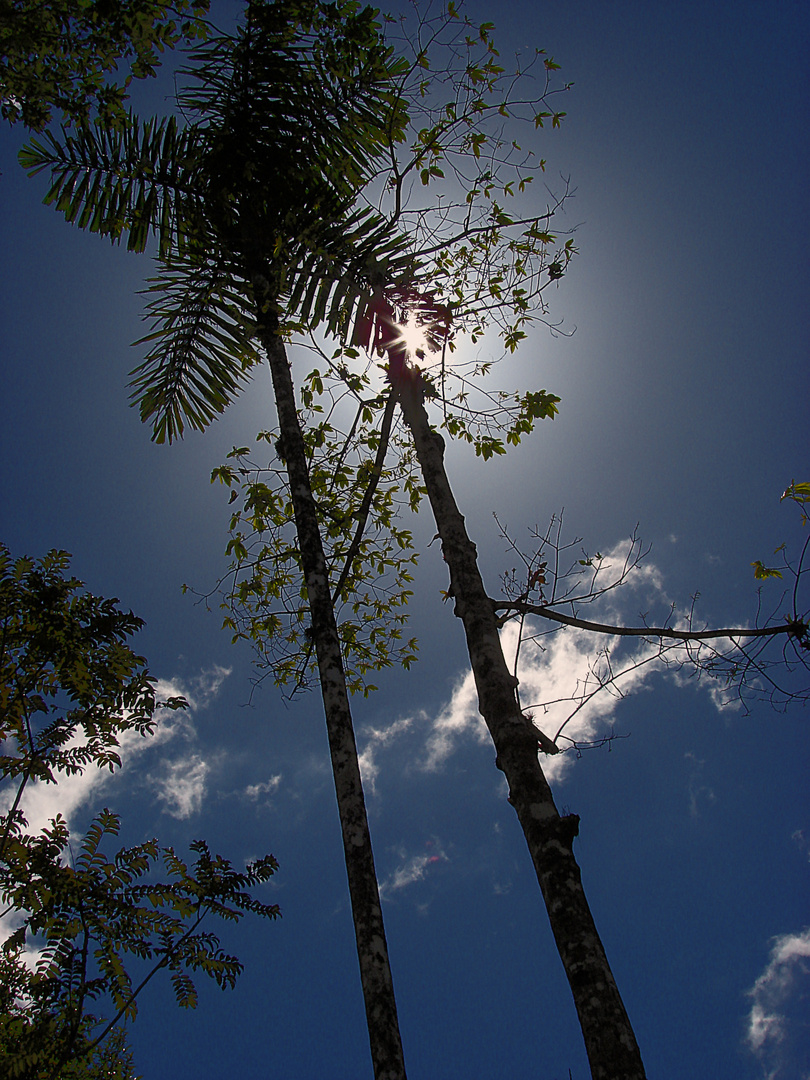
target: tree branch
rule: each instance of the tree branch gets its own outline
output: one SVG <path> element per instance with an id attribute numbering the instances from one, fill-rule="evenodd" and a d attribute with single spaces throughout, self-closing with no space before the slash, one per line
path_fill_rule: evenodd
<path id="1" fill-rule="evenodd" d="M 381 476 L 388 447 L 396 400 L 394 393 L 389 392 L 382 421 L 379 443 L 370 479 L 357 514 L 357 526 L 344 560 L 344 566 L 337 584 L 333 591 L 333 604 L 338 602 L 343 588 L 350 574 L 352 565 L 359 551 L 362 538 L 372 505 L 373 498 Z"/>
<path id="2" fill-rule="evenodd" d="M 537 605 L 522 601 L 510 603 L 493 603 L 493 610 L 506 612 L 499 620 L 501 626 L 514 616 L 532 614 L 563 624 L 592 632 L 620 636 L 630 636 L 668 638 L 683 641 L 706 640 L 721 638 L 759 638 L 785 634 L 801 640 L 808 636 L 808 624 L 799 618 L 777 626 L 750 628 L 724 628 L 699 631 L 681 630 L 669 627 L 628 627 L 599 623 L 559 612 L 545 605 Z"/>

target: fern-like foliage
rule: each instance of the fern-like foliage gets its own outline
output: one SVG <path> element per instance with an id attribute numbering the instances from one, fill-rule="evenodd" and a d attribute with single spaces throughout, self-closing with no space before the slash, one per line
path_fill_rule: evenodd
<path id="1" fill-rule="evenodd" d="M 133 372 L 132 397 L 140 403 L 141 419 L 154 422 L 154 437 L 159 443 L 182 436 L 186 424 L 195 430 L 204 430 L 217 415 L 221 414 L 243 387 L 261 357 L 253 338 L 255 324 L 249 306 L 250 289 L 245 281 L 235 281 L 229 266 L 216 251 L 212 258 L 183 256 L 161 264 L 159 275 L 149 282 L 147 312 L 152 321 L 152 331 L 138 342 L 152 346 L 143 361 Z"/>
<path id="2" fill-rule="evenodd" d="M 178 101 L 185 125 L 173 118 L 142 122 L 131 115 L 125 130 L 86 129 L 35 139 L 20 155 L 31 174 L 50 169 L 52 181 L 46 199 L 71 222 L 142 252 L 154 235 L 161 265 L 149 288 L 150 352 L 134 372 L 133 395 L 158 441 L 180 437 L 186 425 L 199 430 L 224 410 L 244 385 L 259 355 L 250 335 L 257 319 L 270 308 L 282 332 L 326 323 L 332 332 L 345 334 L 364 298 L 381 283 L 412 277 L 415 266 L 405 234 L 392 233 L 380 211 L 358 204 L 358 196 L 392 141 L 403 137 L 408 117 L 396 83 L 404 68 L 383 40 L 374 12 L 346 0 L 328 5 L 317 0 L 251 0 L 244 23 L 234 35 L 211 38 L 193 52 Z M 257 278 L 263 283 L 259 297 L 253 289 Z"/>
<path id="3" fill-rule="evenodd" d="M 23 921 L 0 950 L 0 1005 L 0 1068 L 2 1075 L 23 1077 L 68 1076 L 107 1042 L 119 1020 L 137 1017 L 139 993 L 159 969 L 168 969 L 179 1006 L 194 1008 L 198 997 L 190 972 L 202 972 L 223 988 L 233 987 L 243 967 L 239 959 L 222 950 L 217 936 L 200 925 L 213 917 L 237 923 L 247 911 L 272 920 L 280 916 L 279 906 L 261 901 L 248 890 L 267 881 L 278 870 L 275 859 L 268 855 L 238 872 L 222 856 L 213 856 L 202 840 L 191 845 L 196 858 L 191 868 L 171 850 L 151 839 L 107 857 L 102 847 L 119 832 L 120 819 L 105 809 L 92 822 L 72 859 L 69 831 L 60 817 L 39 835 L 29 835 L 20 821 L 14 823 L 0 863 L 0 900 Z M 24 962 L 25 947 L 35 940 L 39 946 L 35 971 Z M 93 1002 L 112 1015 L 102 1022 L 86 1010 Z M 166 878 L 157 877 L 162 862 Z"/>
<path id="4" fill-rule="evenodd" d="M 172 250 L 183 252 L 193 226 L 199 223 L 201 213 L 197 174 L 199 166 L 199 132 L 193 127 L 179 127 L 175 117 L 142 122 L 130 112 L 126 126 L 118 129 L 85 125 L 69 135 L 63 128 L 61 141 L 51 130 L 34 139 L 18 153 L 20 162 L 31 176 L 50 169 L 52 185 L 43 200 L 81 228 L 105 236 L 118 243 L 126 240 L 129 251 L 144 252 L 151 234 L 156 235 L 160 257 L 167 257 Z"/>
<path id="5" fill-rule="evenodd" d="M 317 503 L 349 690 L 366 694 L 376 688 L 369 677 L 375 672 L 395 665 L 408 668 L 416 657 L 416 639 L 404 636 L 416 555 L 411 532 L 399 521 L 402 510 L 418 507 L 423 491 L 409 447 L 390 429 L 394 400 L 389 390 L 383 412 L 390 422 L 377 429 L 378 409 L 361 401 L 352 417 L 348 400 L 338 401 L 327 418 L 313 402 L 325 389 L 319 370 L 311 371 L 302 388 L 306 420 L 305 435 L 312 490 Z M 212 480 L 228 487 L 233 508 L 227 552 L 232 564 L 220 585 L 224 623 L 236 639 L 248 640 L 257 652 L 259 668 L 292 695 L 308 685 L 316 667 L 289 482 L 283 460 L 283 441 L 272 432 L 261 432 L 254 452 L 247 447 L 234 448 L 227 462 L 213 471 Z M 261 440 L 276 450 L 267 465 L 258 458 Z M 393 465 L 385 463 L 390 440 L 392 450 Z M 341 419 L 351 420 L 341 431 Z"/>

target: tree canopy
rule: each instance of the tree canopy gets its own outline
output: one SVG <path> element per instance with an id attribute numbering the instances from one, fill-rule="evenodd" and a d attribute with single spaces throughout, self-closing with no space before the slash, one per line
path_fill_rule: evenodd
<path id="1" fill-rule="evenodd" d="M 0 560 L 0 795 L 9 807 L 0 817 L 0 903 L 11 931 L 0 948 L 0 1065 L 3 1075 L 24 1080 L 132 1075 L 120 1022 L 136 1019 L 140 992 L 161 969 L 169 972 L 178 1005 L 194 1008 L 198 996 L 190 973 L 203 972 L 224 988 L 233 986 L 243 966 L 237 957 L 226 953 L 207 925 L 213 917 L 236 923 L 246 911 L 276 919 L 280 908 L 254 898 L 248 890 L 267 881 L 278 867 L 270 855 L 239 871 L 200 840 L 192 844 L 193 866 L 154 839 L 106 855 L 103 847 L 120 832 L 120 818 L 108 809 L 101 810 L 74 848 L 66 820 L 59 814 L 43 827 L 31 830 L 24 811 L 26 790 L 92 769 L 117 769 L 122 739 L 153 734 L 161 708 L 184 708 L 183 699 L 159 700 L 143 658 L 133 652 L 127 639 L 143 624 L 139 618 L 84 590 L 80 580 L 66 576 L 70 556 L 55 550 L 39 560 L 13 556 L 2 546 Z"/>
<path id="2" fill-rule="evenodd" d="M 207 0 L 54 0 L 44 3 L 33 0 L 1 0 L 0 5 L 0 115 L 12 124 L 19 123 L 34 131 L 42 131 L 55 116 L 70 124 L 84 124 L 94 117 L 102 124 L 123 128 L 126 115 L 124 105 L 131 80 L 154 76 L 164 52 L 181 42 L 190 42 L 206 34 L 204 18 L 210 4 Z"/>

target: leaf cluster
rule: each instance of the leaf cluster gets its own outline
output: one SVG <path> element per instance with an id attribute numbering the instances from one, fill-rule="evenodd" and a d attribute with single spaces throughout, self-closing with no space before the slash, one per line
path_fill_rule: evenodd
<path id="1" fill-rule="evenodd" d="M 207 34 L 204 18 L 210 4 L 206 0 L 51 0 L 46 4 L 33 0 L 0 0 L 0 115 L 12 124 L 19 122 L 33 131 L 43 131 L 56 112 L 66 123 L 84 125 L 93 118 L 106 127 L 124 128 L 126 117 L 124 102 L 132 80 L 154 76 L 162 54 L 182 42 L 191 42 Z M 119 66 L 129 73 L 118 75 Z"/>
<path id="2" fill-rule="evenodd" d="M 548 120 L 558 128 L 566 113 L 554 108 L 552 99 L 572 85 L 554 86 L 553 77 L 560 65 L 538 49 L 527 63 L 503 61 L 494 43 L 492 23 L 475 24 L 452 3 L 444 13 L 389 19 L 385 36 L 410 65 L 400 81 L 400 94 L 408 104 L 410 124 L 405 139 L 390 147 L 390 157 L 368 197 L 377 192 L 377 204 L 393 226 L 407 231 L 419 264 L 419 275 L 412 284 L 449 308 L 454 333 L 468 332 L 474 345 L 491 323 L 498 327 L 507 351 L 514 351 L 532 319 L 546 316 L 542 292 L 562 276 L 575 252 L 572 240 L 562 241 L 550 222 L 569 196 L 566 184 L 562 194 L 546 199 L 532 187 L 547 163 L 534 152 L 535 133 Z"/>
<path id="3" fill-rule="evenodd" d="M 24 919 L 2 946 L 4 1008 L 0 1017 L 0 1072 L 12 1077 L 38 1078 L 75 1075 L 64 1067 L 81 1062 L 98 1049 L 120 1021 L 136 1018 L 138 994 L 161 968 L 169 972 L 178 1005 L 194 1008 L 198 995 L 190 973 L 204 973 L 224 988 L 233 986 L 243 966 L 238 959 L 222 950 L 218 936 L 200 926 L 209 914 L 234 923 L 247 911 L 274 920 L 280 909 L 255 899 L 248 890 L 267 881 L 278 867 L 271 855 L 238 872 L 221 856 L 212 856 L 202 840 L 192 844 L 196 859 L 191 868 L 169 848 L 160 848 L 155 839 L 119 851 L 110 859 L 101 851 L 104 840 L 119 833 L 120 820 L 107 809 L 95 818 L 73 858 L 66 823 L 59 817 L 40 835 L 29 835 L 17 821 L 6 841 L 0 872 L 0 900 Z M 36 962 L 33 968 L 25 962 L 26 947 L 35 949 Z M 94 1013 L 100 1006 L 113 1015 L 100 1021 Z M 161 863 L 167 877 L 154 876 Z"/>
<path id="4" fill-rule="evenodd" d="M 348 346 L 330 356 L 318 349 L 324 363 L 301 382 L 304 429 L 313 492 L 319 513 L 350 690 L 367 693 L 376 687 L 367 680 L 368 673 L 397 664 L 408 668 L 416 656 L 416 640 L 404 637 L 412 571 L 417 559 L 410 531 L 398 522 L 404 510 L 417 511 L 424 492 L 409 437 L 391 422 L 395 401 L 391 387 L 376 395 L 371 388 L 379 382 L 372 363 L 357 373 L 358 351 Z M 275 460 L 261 466 L 250 447 L 234 448 L 228 462 L 214 471 L 211 480 L 228 486 L 233 510 L 226 554 L 232 559 L 229 571 L 219 583 L 226 625 L 235 640 L 249 640 L 258 653 L 260 666 L 280 685 L 291 686 L 293 693 L 308 684 L 315 658 L 308 623 L 308 612 L 282 441 L 275 432 L 262 432 L 256 440 L 273 446 Z M 485 395 L 488 408 L 474 408 L 468 400 L 477 387 L 471 377 L 446 417 L 445 426 L 454 436 L 467 440 L 483 460 L 506 452 L 506 444 L 517 444 L 539 419 L 554 418 L 559 398 L 544 391 Z"/>
<path id="5" fill-rule="evenodd" d="M 24 556 L 14 560 L 5 545 L 0 547 L 0 780 L 20 785 L 16 802 L 29 779 L 55 783 L 58 773 L 79 774 L 89 765 L 113 769 L 121 764 L 117 751 L 121 735 L 129 730 L 145 736 L 154 730 L 159 708 L 182 709 L 186 703 L 179 697 L 160 702 L 144 659 L 132 650 L 127 639 L 143 625 L 142 620 L 118 607 L 116 599 L 102 599 L 84 590 L 81 580 L 66 576 L 70 557 L 66 552 L 52 551 L 39 561 Z"/>
<path id="6" fill-rule="evenodd" d="M 810 483 L 793 481 L 782 494 L 780 502 L 789 501 L 800 507 L 802 525 L 806 526 L 808 522 L 808 514 L 805 508 L 810 501 Z M 782 579 L 784 570 L 791 570 L 797 577 L 806 572 L 802 561 L 808 545 L 805 543 L 798 569 L 794 569 L 787 563 L 780 567 L 768 567 L 760 560 L 756 560 L 751 563 L 757 580 L 764 580 L 770 578 Z M 774 554 L 778 555 L 784 553 L 786 547 L 784 543 L 775 549 Z"/>
<path id="7" fill-rule="evenodd" d="M 443 426 L 450 436 L 461 439 L 474 447 L 476 455 L 484 460 L 506 454 L 508 445 L 518 445 L 523 436 L 532 433 L 537 420 L 552 419 L 557 415 L 560 398 L 544 390 L 521 392 L 496 391 L 484 394 L 484 406 L 473 407 L 471 403 L 471 391 L 481 391 L 474 379 L 466 379 L 457 372 L 455 376 L 461 386 L 446 409 Z"/>
<path id="8" fill-rule="evenodd" d="M 317 368 L 308 375 L 301 393 L 311 419 L 304 430 L 312 489 L 322 523 L 322 534 L 349 689 L 367 694 L 376 687 L 367 680 L 368 673 L 398 664 L 406 668 L 415 660 L 416 642 L 403 636 L 416 553 L 411 532 L 398 522 L 403 508 L 416 509 L 424 491 L 416 477 L 412 455 L 399 434 L 377 427 L 379 402 L 359 395 L 360 389 L 368 390 L 368 375 L 355 379 L 359 399 L 350 398 L 340 377 L 329 380 Z M 290 491 L 284 461 L 283 442 L 275 432 L 261 432 L 257 441 L 273 446 L 273 459 L 266 465 L 257 464 L 248 447 L 234 448 L 227 463 L 213 471 L 212 480 L 228 486 L 233 507 L 227 552 L 232 564 L 220 584 L 225 625 L 237 640 L 249 640 L 258 652 L 260 667 L 271 673 L 276 685 L 292 686 L 292 693 L 308 684 L 315 662 Z M 390 443 L 396 451 L 392 466 L 384 462 Z M 327 411 L 322 403 L 327 392 L 335 394 Z M 394 406 L 389 394 L 388 418 Z"/>
<path id="9" fill-rule="evenodd" d="M 239 872 L 199 840 L 191 846 L 196 858 L 192 868 L 156 839 L 104 856 L 103 841 L 119 833 L 119 818 L 106 809 L 94 819 L 74 855 L 66 823 L 60 815 L 38 834 L 30 832 L 20 804 L 28 781 L 54 784 L 91 766 L 113 769 L 120 764 L 119 743 L 125 733 L 151 734 L 159 707 L 183 708 L 183 698 L 159 702 L 143 658 L 133 652 L 127 641 L 143 621 L 83 589 L 82 581 L 68 575 L 69 555 L 54 550 L 41 559 L 16 558 L 0 546 L 0 795 L 8 809 L 0 818 L 0 910 L 12 929 L 0 950 L 0 1075 L 35 1080 L 94 1076 L 132 1080 L 127 1050 L 117 1035 L 109 1048 L 104 1046 L 118 1021 L 135 1019 L 138 994 L 158 970 L 169 970 L 179 1005 L 194 1006 L 197 995 L 189 972 L 204 972 L 224 988 L 233 985 L 242 965 L 221 949 L 218 937 L 200 926 L 208 915 L 236 923 L 246 911 L 275 919 L 279 908 L 257 901 L 248 890 L 268 880 L 278 867 L 271 855 Z M 113 1014 L 103 1022 L 95 1015 L 98 1006 Z M 156 877 L 159 864 L 168 876 Z"/>

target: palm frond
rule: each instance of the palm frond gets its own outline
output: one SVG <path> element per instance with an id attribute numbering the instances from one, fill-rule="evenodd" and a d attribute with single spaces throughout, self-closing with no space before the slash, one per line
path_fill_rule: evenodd
<path id="1" fill-rule="evenodd" d="M 250 371 L 262 359 L 252 339 L 255 326 L 246 305 L 247 284 L 234 279 L 233 266 L 214 255 L 208 259 L 175 257 L 172 261 L 162 263 L 159 275 L 151 280 L 146 294 L 151 295 L 146 317 L 152 319 L 153 331 L 135 344 L 153 343 L 143 362 L 132 371 L 132 399 L 139 402 L 141 419 L 153 422 L 153 439 L 159 443 L 181 437 L 187 423 L 193 430 L 204 430 L 213 419 L 222 414 L 250 378 Z"/>
<path id="2" fill-rule="evenodd" d="M 368 209 L 360 209 L 350 213 L 327 228 L 321 228 L 317 244 L 308 247 L 304 238 L 287 278 L 288 289 L 283 295 L 284 307 L 290 319 L 312 330 L 324 324 L 330 334 L 344 341 L 350 339 L 354 312 L 375 288 L 400 282 L 412 282 L 419 269 L 412 254 L 410 239 L 402 232 L 391 233 L 381 215 Z"/>
<path id="3" fill-rule="evenodd" d="M 368 167 L 388 146 L 391 139 L 403 138 L 408 113 L 396 89 L 396 80 L 406 66 L 383 41 L 374 10 L 348 2 L 326 4 L 316 0 L 254 0 L 248 5 L 246 22 L 235 38 L 211 39 L 191 53 L 193 64 L 183 72 L 191 82 L 178 99 L 185 114 L 194 113 L 209 130 L 224 133 L 233 152 L 259 166 L 278 172 L 280 156 L 284 172 L 303 170 L 310 182 L 317 176 L 343 197 L 354 195 L 367 178 Z"/>
<path id="4" fill-rule="evenodd" d="M 221 412 L 243 387 L 259 354 L 250 339 L 251 282 L 259 274 L 267 279 L 273 304 L 286 330 L 326 324 L 331 332 L 349 337 L 354 310 L 378 283 L 412 276 L 414 266 L 406 236 L 391 233 L 380 213 L 356 207 L 357 194 L 394 129 L 404 123 L 391 79 L 399 64 L 382 45 L 371 12 L 358 13 L 352 4 L 328 5 L 305 2 L 251 3 L 247 25 L 236 38 L 211 39 L 194 52 L 193 85 L 180 95 L 180 104 L 195 128 L 199 166 L 195 176 L 206 218 L 208 240 L 177 260 L 174 253 L 152 285 L 150 353 L 134 374 L 133 395 L 140 402 L 142 418 L 153 420 L 155 439 L 180 437 L 185 423 L 200 429 Z"/>
<path id="5" fill-rule="evenodd" d="M 391 138 L 403 133 L 408 116 L 395 87 L 402 64 L 384 43 L 373 11 L 346 1 L 330 5 L 317 0 L 254 0 L 248 6 L 246 23 L 235 36 L 210 40 L 193 51 L 193 64 L 183 73 L 190 83 L 179 95 L 180 107 L 199 129 L 203 163 L 200 177 L 209 221 L 232 251 L 254 254 L 257 226 L 272 255 L 307 232 L 340 223 L 373 173 Z"/>
<path id="6" fill-rule="evenodd" d="M 48 133 L 25 149 L 20 158 L 31 174 L 50 169 L 52 180 L 46 199 L 71 221 L 142 252 L 152 234 L 157 236 L 161 268 L 148 287 L 150 331 L 138 344 L 148 342 L 149 352 L 133 373 L 132 394 L 158 442 L 180 437 L 186 425 L 200 431 L 222 412 L 244 386 L 260 356 L 256 348 L 252 283 L 257 276 L 267 277 L 270 298 L 286 330 L 323 325 L 347 341 L 355 313 L 380 284 L 413 279 L 415 266 L 406 234 L 392 231 L 378 212 L 357 206 L 359 193 L 374 174 L 381 155 L 405 129 L 407 114 L 396 87 L 402 64 L 385 44 L 372 8 L 360 9 L 352 0 L 250 0 L 245 26 L 234 36 L 211 39 L 192 53 L 191 86 L 178 96 L 186 127 L 173 118 L 143 123 L 132 116 L 123 131 L 83 128 L 60 139 Z"/>
<path id="7" fill-rule="evenodd" d="M 20 163 L 32 176 L 49 169 L 51 173 L 51 186 L 44 200 L 81 228 L 109 237 L 114 243 L 126 239 L 128 250 L 143 252 L 151 233 L 157 234 L 160 254 L 164 258 L 173 247 L 182 251 L 199 216 L 199 195 L 195 176 L 199 165 L 199 132 L 189 127 L 180 128 L 173 117 L 142 122 L 132 114 L 122 131 L 87 125 L 70 135 L 63 128 L 61 141 L 50 131 L 33 140 L 19 152 Z"/>

